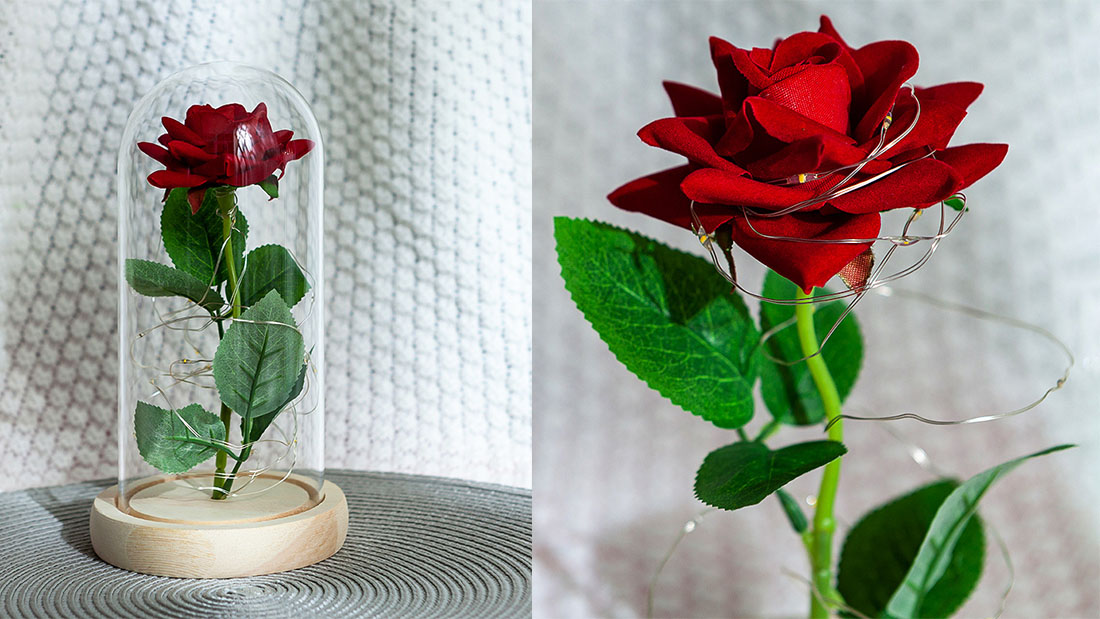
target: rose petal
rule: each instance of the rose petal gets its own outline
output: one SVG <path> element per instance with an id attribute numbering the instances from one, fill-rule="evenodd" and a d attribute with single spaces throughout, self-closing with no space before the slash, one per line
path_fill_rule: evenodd
<path id="1" fill-rule="evenodd" d="M 208 142 L 191 129 L 178 121 L 169 117 L 162 117 L 162 123 L 167 131 L 167 135 L 172 139 L 179 140 L 201 146 Z M 162 143 L 168 144 L 162 140 Z"/>
<path id="2" fill-rule="evenodd" d="M 927 88 L 917 88 L 916 93 L 923 105 L 927 101 L 933 100 L 952 104 L 965 110 L 980 95 L 984 88 L 981 83 L 973 82 L 954 82 Z"/>
<path id="3" fill-rule="evenodd" d="M 720 137 L 725 125 L 719 116 L 710 118 L 700 117 L 681 117 L 660 119 L 645 126 L 637 134 L 647 144 L 679 154 L 700 165 L 726 170 L 735 173 L 744 173 L 743 169 L 718 155 L 711 144 Z"/>
<path id="4" fill-rule="evenodd" d="M 690 212 L 690 201 L 680 189 L 680 183 L 692 170 L 691 166 L 681 166 L 652 174 L 632 181 L 618 188 L 608 196 L 609 201 L 616 206 L 625 210 L 642 213 L 690 230 L 693 222 Z M 714 205 L 696 204 L 696 213 L 701 223 L 707 231 L 712 231 L 733 217 L 729 207 Z"/>
<path id="5" fill-rule="evenodd" d="M 831 37 L 850 53 L 854 51 L 844 40 L 832 24 L 831 19 L 824 15 L 821 14 L 819 32 L 827 35 Z"/>
<path id="6" fill-rule="evenodd" d="M 752 161 L 756 161 L 772 155 L 786 145 L 812 137 L 819 137 L 824 145 L 823 164 L 830 168 L 853 163 L 864 159 L 867 153 L 854 145 L 850 137 L 768 100 L 757 97 L 751 97 L 746 100 L 740 115 L 733 119 L 726 133 L 719 141 L 715 149 L 720 155 L 735 158 L 745 168 Z M 798 172 L 810 172 L 815 170 L 798 170 Z M 772 139 L 762 139 L 763 134 Z"/>
<path id="7" fill-rule="evenodd" d="M 187 194 L 187 198 L 194 216 L 201 208 L 205 196 L 206 188 L 202 187 L 199 187 L 188 190 Z"/>
<path id="8" fill-rule="evenodd" d="M 272 175 L 282 162 L 276 158 L 265 160 L 251 160 L 229 155 L 226 159 L 227 165 L 225 183 L 237 187 L 244 187 L 258 183 Z"/>
<path id="9" fill-rule="evenodd" d="M 233 122 L 223 115 L 207 105 L 208 106 L 192 106 L 188 111 L 186 119 L 186 126 L 191 129 L 203 139 L 204 143 L 210 143 L 216 138 L 225 134 L 231 129 Z"/>
<path id="10" fill-rule="evenodd" d="M 866 186 L 829 200 L 833 207 L 847 213 L 866 214 L 901 208 L 918 208 L 945 199 L 957 191 L 963 185 L 963 177 L 949 165 L 934 159 L 924 159 L 904 165 L 896 171 Z M 862 177 L 855 177 L 857 182 Z"/>
<path id="11" fill-rule="evenodd" d="M 293 136 L 293 131 L 286 130 L 275 131 L 274 136 L 276 141 L 279 145 L 284 146 L 290 141 Z"/>
<path id="12" fill-rule="evenodd" d="M 224 177 L 227 173 L 227 164 L 226 160 L 230 155 L 220 155 L 208 162 L 199 165 L 190 169 L 190 173 L 204 176 L 211 179 Z"/>
<path id="13" fill-rule="evenodd" d="M 785 179 L 798 174 L 812 172 L 820 168 L 824 159 L 825 145 L 820 137 L 816 136 L 805 140 L 800 140 L 784 147 L 772 155 L 746 165 L 746 169 L 754 179 L 771 180 Z"/>
<path id="14" fill-rule="evenodd" d="M 1007 154 L 1008 145 L 1004 144 L 975 143 L 946 149 L 935 153 L 936 159 L 952 167 L 962 178 L 962 184 L 956 191 L 966 188 L 999 166 Z"/>
<path id="15" fill-rule="evenodd" d="M 154 186 L 160 188 L 194 187 L 204 183 L 208 180 L 202 176 L 180 172 L 166 170 L 162 170 L 151 173 L 148 178 L 148 182 Z"/>
<path id="16" fill-rule="evenodd" d="M 770 72 L 755 62 L 748 51 L 735 47 L 730 54 L 731 59 L 735 71 L 741 74 L 747 83 L 746 94 L 752 95 L 770 86 L 774 81 Z"/>
<path id="17" fill-rule="evenodd" d="M 694 171 L 688 175 L 679 187 L 687 197 L 700 203 L 721 204 L 771 210 L 777 210 L 788 207 L 815 196 L 814 191 L 806 186 L 787 187 L 757 181 L 750 178 L 711 168 Z M 815 206 L 808 209 L 820 208 Z"/>
<path id="18" fill-rule="evenodd" d="M 740 50 L 731 44 L 716 37 L 709 38 L 713 64 L 716 70 L 724 111 L 735 112 L 740 109 L 744 100 L 748 95 L 748 82 L 736 67 L 733 58 L 733 53 Z"/>
<path id="19" fill-rule="evenodd" d="M 846 70 L 838 64 L 829 64 L 808 66 L 790 76 L 775 82 L 759 93 L 760 98 L 772 101 L 779 105 L 840 133 L 845 133 L 848 129 L 848 115 L 851 93 Z"/>
<path id="20" fill-rule="evenodd" d="M 192 164 L 200 164 L 214 159 L 216 155 L 204 151 L 198 147 L 183 141 L 175 140 L 168 143 L 168 149 L 173 156 L 185 163 Z"/>
<path id="21" fill-rule="evenodd" d="M 229 120 L 234 121 L 242 119 L 248 116 L 248 112 L 244 106 L 238 103 L 230 103 L 217 108 L 216 111 Z"/>
<path id="22" fill-rule="evenodd" d="M 287 143 L 285 153 L 284 162 L 296 160 L 304 156 L 313 149 L 314 145 L 313 141 L 305 139 L 293 140 Z"/>
<path id="23" fill-rule="evenodd" d="M 893 157 L 913 149 L 924 148 L 936 150 L 945 148 L 958 126 L 967 115 L 964 109 L 951 103 L 934 99 L 927 100 L 920 96 L 920 113 L 917 124 L 898 144 L 882 156 Z M 909 128 L 916 113 L 916 106 L 911 96 L 903 95 L 901 100 L 896 104 L 892 122 L 887 133 L 886 143 L 890 142 Z M 863 147 L 868 150 L 878 144 L 880 132 L 876 133 Z"/>
<path id="24" fill-rule="evenodd" d="M 874 238 L 879 234 L 880 217 L 877 213 L 854 216 L 841 214 L 797 213 L 779 218 L 754 217 L 749 221 L 742 215 L 735 216 L 731 221 L 734 242 L 757 260 L 793 282 L 808 293 L 816 286 L 822 286 L 842 269 L 854 258 L 870 247 L 872 243 L 811 243 L 788 240 L 780 240 L 766 237 L 782 237 L 810 240 L 832 240 Z"/>
<path id="25" fill-rule="evenodd" d="M 705 116 L 722 113 L 722 98 L 711 93 L 689 85 L 670 81 L 664 81 L 663 86 L 671 102 L 676 116 Z"/>
<path id="26" fill-rule="evenodd" d="M 167 167 L 179 167 L 180 163 L 173 158 L 168 150 L 150 142 L 139 142 L 137 145 L 141 151 L 158 162 Z"/>
<path id="27" fill-rule="evenodd" d="M 853 52 L 853 57 L 859 66 L 864 77 L 864 93 L 860 100 L 853 102 L 852 119 L 859 119 L 853 134 L 858 142 L 865 142 L 877 130 L 886 114 L 893 105 L 900 88 L 916 71 L 919 63 L 917 51 L 910 43 L 902 41 L 879 41 L 865 46 Z"/>

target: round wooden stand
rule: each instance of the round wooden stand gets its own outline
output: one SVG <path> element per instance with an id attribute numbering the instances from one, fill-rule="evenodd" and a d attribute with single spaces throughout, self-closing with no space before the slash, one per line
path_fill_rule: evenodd
<path id="1" fill-rule="evenodd" d="M 326 480 L 319 493 L 303 478 L 293 475 L 281 482 L 282 476 L 265 475 L 255 478 L 241 495 L 224 501 L 212 501 L 181 481 L 181 476 L 161 476 L 142 481 L 128 491 L 128 501 L 119 501 L 118 485 L 106 489 L 95 498 L 91 511 L 90 532 L 94 550 L 104 561 L 124 569 L 147 574 L 186 578 L 230 578 L 268 574 L 311 565 L 332 556 L 344 543 L 348 525 L 347 501 L 340 487 Z"/>

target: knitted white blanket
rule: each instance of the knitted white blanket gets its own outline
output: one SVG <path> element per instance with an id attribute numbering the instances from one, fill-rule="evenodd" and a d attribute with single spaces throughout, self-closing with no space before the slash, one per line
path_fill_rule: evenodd
<path id="1" fill-rule="evenodd" d="M 115 160 L 124 123 L 133 104 L 158 81 L 184 67 L 212 60 L 232 60 L 271 69 L 287 78 L 312 102 L 326 146 L 327 410 L 327 464 L 336 467 L 425 473 L 528 486 L 530 482 L 530 40 L 531 10 L 528 2 L 358 1 L 181 2 L 89 0 L 4 2 L 0 93 L 0 490 L 111 476 L 116 472 L 117 300 Z"/>

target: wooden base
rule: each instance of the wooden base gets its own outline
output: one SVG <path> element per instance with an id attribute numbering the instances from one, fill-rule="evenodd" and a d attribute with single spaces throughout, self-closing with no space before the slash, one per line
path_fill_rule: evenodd
<path id="1" fill-rule="evenodd" d="M 278 478 L 257 478 L 249 488 L 264 491 L 223 501 L 204 498 L 194 490 L 180 487 L 176 475 L 147 479 L 128 492 L 129 496 L 121 510 L 117 485 L 105 490 L 93 502 L 90 524 L 91 539 L 95 552 L 105 561 L 118 567 L 139 573 L 186 578 L 232 578 L 280 572 L 313 564 L 332 556 L 344 544 L 348 523 L 347 503 L 341 488 L 326 480 L 318 494 L 304 479 L 293 476 L 277 484 Z"/>

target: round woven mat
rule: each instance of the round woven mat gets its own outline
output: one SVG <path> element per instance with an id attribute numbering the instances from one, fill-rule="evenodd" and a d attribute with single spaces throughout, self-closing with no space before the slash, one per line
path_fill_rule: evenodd
<path id="1" fill-rule="evenodd" d="M 529 616 L 531 581 L 531 496 L 528 490 L 441 478 L 394 474 L 329 471 L 325 476 L 342 487 L 349 503 L 350 521 L 346 543 L 336 555 L 316 565 L 285 573 L 230 580 L 186 580 L 142 575 L 115 568 L 98 559 L 91 546 L 87 527 L 92 498 L 112 482 L 94 482 L 0 494 L 0 616 L 207 617 L 496 617 Z"/>

